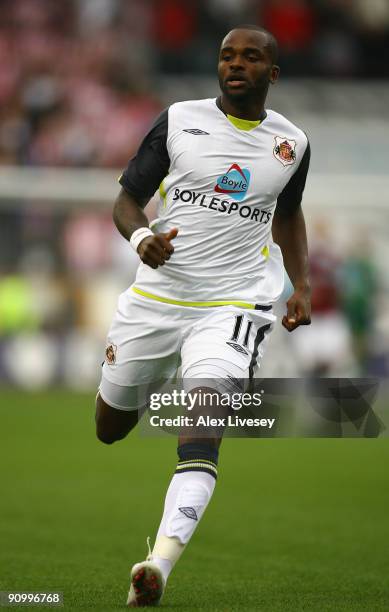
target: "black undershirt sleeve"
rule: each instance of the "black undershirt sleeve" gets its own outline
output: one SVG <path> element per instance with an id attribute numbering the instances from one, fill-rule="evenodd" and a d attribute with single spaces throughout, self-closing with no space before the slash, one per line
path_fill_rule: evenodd
<path id="1" fill-rule="evenodd" d="M 294 213 L 300 205 L 302 200 L 302 197 L 305 186 L 310 160 L 310 146 L 309 141 L 297 171 L 293 175 L 277 199 L 277 203 L 276 212 L 286 216 Z"/>
<path id="2" fill-rule="evenodd" d="M 167 149 L 168 119 L 168 109 L 165 109 L 158 117 L 150 130 L 142 142 L 135 156 L 130 160 L 126 169 L 120 177 L 119 182 L 125 191 L 134 198 L 139 205 L 144 207 L 157 190 L 162 180 L 168 173 L 170 165 L 170 161 Z"/>

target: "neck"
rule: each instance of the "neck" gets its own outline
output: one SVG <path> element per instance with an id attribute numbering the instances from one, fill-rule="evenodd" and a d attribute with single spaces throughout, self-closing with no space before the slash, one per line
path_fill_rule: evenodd
<path id="1" fill-rule="evenodd" d="M 265 95 L 262 99 L 257 98 L 254 100 L 249 99 L 239 100 L 233 100 L 222 93 L 219 99 L 221 110 L 225 113 L 241 119 L 251 120 L 254 121 L 262 118 L 264 114 Z"/>

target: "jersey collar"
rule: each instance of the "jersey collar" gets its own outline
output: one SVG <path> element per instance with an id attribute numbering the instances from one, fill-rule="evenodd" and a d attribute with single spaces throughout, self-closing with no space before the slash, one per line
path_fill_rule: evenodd
<path id="1" fill-rule="evenodd" d="M 250 131 L 257 127 L 266 119 L 267 115 L 265 109 L 259 118 L 260 119 L 254 120 L 248 120 L 235 117 L 226 113 L 223 109 L 221 103 L 221 98 L 222 97 L 218 96 L 215 101 L 218 108 L 236 128 L 242 131 Z"/>

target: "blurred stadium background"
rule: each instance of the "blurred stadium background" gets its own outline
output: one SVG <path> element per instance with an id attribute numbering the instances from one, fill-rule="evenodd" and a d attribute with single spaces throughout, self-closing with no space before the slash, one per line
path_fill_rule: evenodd
<path id="1" fill-rule="evenodd" d="M 160 109 L 177 100 L 217 96 L 216 62 L 218 45 L 225 32 L 238 23 L 258 23 L 273 31 L 280 42 L 281 82 L 271 90 L 268 106 L 286 115 L 306 130 L 312 143 L 313 158 L 304 203 L 311 249 L 314 315 L 312 328 L 299 330 L 290 337 L 279 325 L 264 364 L 264 374 L 278 376 L 311 374 L 339 376 L 389 375 L 389 192 L 388 165 L 389 65 L 386 58 L 389 39 L 389 0 L 101 0 L 1 0 L 0 5 L 0 317 L 0 383 L 33 390 L 58 385 L 86 391 L 96 388 L 108 326 L 119 294 L 132 282 L 137 260 L 110 220 L 112 204 L 118 190 L 117 178 Z M 148 209 L 151 218 L 156 207 L 151 203 Z"/>

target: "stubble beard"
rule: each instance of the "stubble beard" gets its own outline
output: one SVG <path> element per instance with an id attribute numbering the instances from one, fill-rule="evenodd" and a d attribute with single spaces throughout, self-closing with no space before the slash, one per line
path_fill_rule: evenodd
<path id="1" fill-rule="evenodd" d="M 230 91 L 224 84 L 219 76 L 219 83 L 220 89 L 224 96 L 229 102 L 234 103 L 240 106 L 245 106 L 249 104 L 260 100 L 264 102 L 266 99 L 270 83 L 268 74 L 264 76 L 256 82 L 254 87 L 250 86 L 246 89 L 242 91 Z"/>

